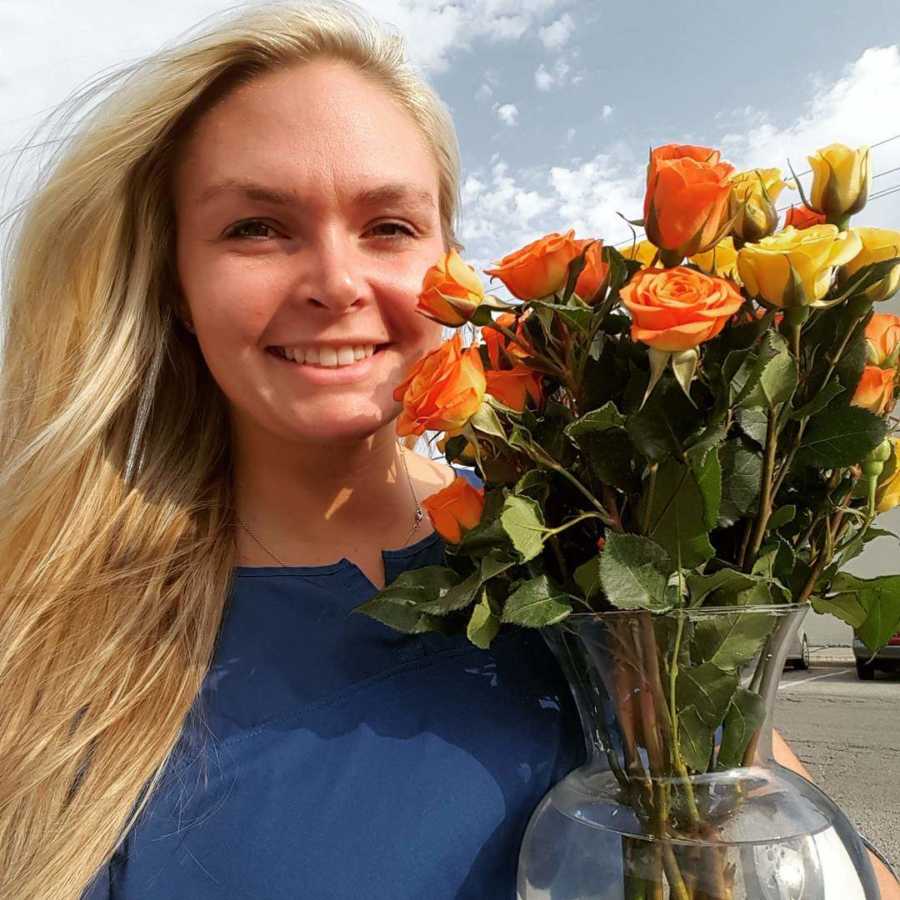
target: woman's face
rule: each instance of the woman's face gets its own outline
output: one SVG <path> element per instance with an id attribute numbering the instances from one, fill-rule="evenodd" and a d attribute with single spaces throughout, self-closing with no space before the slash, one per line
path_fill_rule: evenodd
<path id="1" fill-rule="evenodd" d="M 438 167 L 414 119 L 382 89 L 342 62 L 320 60 L 261 77 L 231 93 L 200 118 L 177 165 L 173 185 L 177 227 L 177 270 L 201 350 L 212 374 L 229 401 L 235 428 L 261 430 L 292 443 L 365 438 L 391 422 L 401 410 L 391 393 L 413 362 L 440 343 L 441 326 L 414 311 L 423 276 L 444 250 L 438 209 Z"/>

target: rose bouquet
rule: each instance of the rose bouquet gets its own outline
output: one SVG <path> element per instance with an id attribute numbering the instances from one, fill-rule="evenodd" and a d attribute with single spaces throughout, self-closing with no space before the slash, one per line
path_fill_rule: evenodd
<path id="1" fill-rule="evenodd" d="M 423 502 L 436 529 L 449 544 L 444 564 L 405 572 L 358 610 L 404 632 L 459 631 L 486 648 L 505 624 L 540 628 L 563 665 L 579 706 L 592 761 L 580 775 L 578 816 L 613 831 L 610 809 L 627 810 L 629 826 L 621 831 L 621 891 L 603 896 L 680 898 L 796 896 L 765 893 L 758 866 L 741 865 L 732 848 L 752 842 L 802 854 L 806 897 L 825 864 L 812 861 L 810 809 L 835 823 L 838 812 L 808 794 L 780 799 L 779 816 L 795 815 L 773 838 L 773 798 L 787 790 L 784 773 L 723 782 L 724 774 L 771 761 L 771 703 L 789 639 L 808 605 L 843 618 L 874 653 L 900 628 L 900 575 L 864 579 L 841 571 L 871 540 L 889 534 L 874 525 L 876 515 L 900 503 L 900 439 L 891 436 L 900 351 L 900 317 L 875 311 L 900 287 L 900 232 L 849 225 L 866 201 L 869 183 L 868 150 L 831 145 L 810 156 L 813 178 L 809 195 L 774 168 L 737 173 L 710 148 L 672 145 L 651 151 L 642 219 L 647 238 L 620 252 L 600 241 L 554 232 L 505 257 L 486 273 L 502 281 L 517 303 L 487 295 L 479 276 L 452 250 L 427 273 L 419 299 L 419 312 L 460 331 L 413 367 L 394 395 L 403 405 L 398 435 L 439 432 L 445 457 L 476 468 L 485 485 L 479 491 L 463 477 Z M 531 896 L 541 881 L 522 846 L 520 897 Z M 802 193 L 780 230 L 775 201 L 788 186 Z M 480 328 L 481 340 L 462 346 L 462 326 Z M 570 890 L 596 890 L 577 880 L 569 860 Z"/>

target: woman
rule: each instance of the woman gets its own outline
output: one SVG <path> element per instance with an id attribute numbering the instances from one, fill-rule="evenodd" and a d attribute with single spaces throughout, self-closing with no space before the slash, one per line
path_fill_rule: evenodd
<path id="1" fill-rule="evenodd" d="M 453 247 L 459 164 L 453 127 L 440 100 L 404 63 L 401 44 L 349 7 L 333 5 L 256 8 L 141 65 L 95 113 L 23 213 L 13 250 L 2 378 L 0 689 L 0 896 L 49 900 L 120 898 L 513 898 L 518 844 L 538 799 L 584 756 L 573 706 L 553 660 L 533 631 L 504 632 L 485 653 L 456 637 L 398 634 L 351 610 L 404 570 L 439 562 L 443 551 L 418 502 L 465 472 L 404 451 L 394 438 L 394 388 L 410 365 L 440 341 L 440 328 L 414 311 L 422 276 L 442 251 Z"/>
<path id="2" fill-rule="evenodd" d="M 13 250 L 3 375 L 2 516 L 0 892 L 3 898 L 314 898 L 513 897 L 517 848 L 535 803 L 580 759 L 581 744 L 565 685 L 536 634 L 511 633 L 486 654 L 459 637 L 401 635 L 352 610 L 406 568 L 439 562 L 443 547 L 418 502 L 451 482 L 454 470 L 397 445 L 393 391 L 410 365 L 441 341 L 441 327 L 414 311 L 423 274 L 453 245 L 459 165 L 453 125 L 438 98 L 403 61 L 401 42 L 343 6 L 284 6 L 248 11 L 137 68 L 97 110 L 25 211 Z"/>

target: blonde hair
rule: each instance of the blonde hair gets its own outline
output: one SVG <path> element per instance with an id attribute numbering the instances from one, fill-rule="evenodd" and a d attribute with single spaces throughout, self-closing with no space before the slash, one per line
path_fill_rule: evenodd
<path id="1" fill-rule="evenodd" d="M 235 561 L 231 459 L 225 399 L 208 371 L 193 337 L 177 325 L 171 176 L 179 148 L 199 115 L 236 86 L 267 72 L 320 57 L 344 60 L 377 81 L 413 116 L 433 150 L 439 172 L 441 221 L 446 245 L 460 247 L 453 234 L 458 205 L 459 157 L 453 125 L 443 103 L 405 58 L 403 41 L 349 4 L 277 4 L 231 8 L 222 22 L 91 84 L 60 108 L 80 110 L 108 87 L 113 91 L 87 112 L 42 181 L 17 211 L 7 257 L 0 401 L 0 898 L 78 899 L 133 825 L 170 757 L 211 660 Z M 132 482 L 124 477 L 142 393 L 149 402 L 138 469 Z M 159 379 L 147 379 L 156 359 Z"/>

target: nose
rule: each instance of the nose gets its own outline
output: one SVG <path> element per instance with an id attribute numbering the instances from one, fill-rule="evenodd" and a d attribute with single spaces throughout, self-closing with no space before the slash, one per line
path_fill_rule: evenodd
<path id="1" fill-rule="evenodd" d="M 302 268 L 303 273 L 298 284 L 298 293 L 306 305 L 318 308 L 326 308 L 336 313 L 365 302 L 366 284 L 361 256 L 349 236 L 334 228 L 309 245 Z"/>

